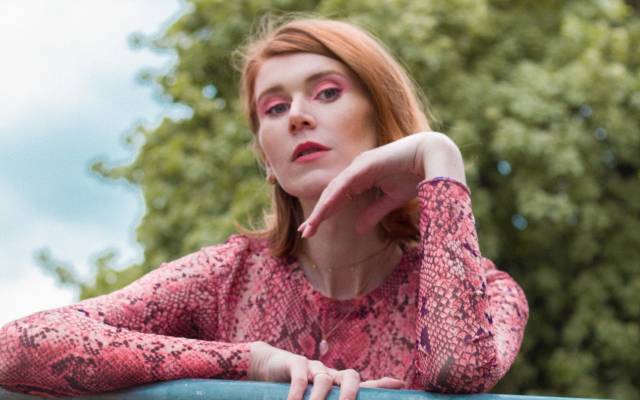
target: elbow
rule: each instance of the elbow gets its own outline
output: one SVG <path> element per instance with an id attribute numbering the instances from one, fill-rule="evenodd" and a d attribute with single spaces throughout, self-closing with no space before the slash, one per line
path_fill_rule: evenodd
<path id="1" fill-rule="evenodd" d="M 478 362 L 473 364 L 462 362 L 451 362 L 443 367 L 439 372 L 436 382 L 442 393 L 453 394 L 465 394 L 482 393 L 490 391 L 502 377 L 499 372 L 497 360 L 494 357 L 484 362 Z"/>
<path id="2" fill-rule="evenodd" d="M 24 373 L 23 368 L 28 364 L 22 356 L 19 331 L 18 325 L 19 321 L 13 321 L 0 328 L 0 386 L 4 387 L 10 390 L 15 390 L 15 387 Z"/>
<path id="3" fill-rule="evenodd" d="M 19 346 L 18 321 L 14 321 L 5 325 L 0 328 L 0 384 L 4 384 L 11 372 L 16 366 L 17 356 L 19 352 Z"/>
<path id="4" fill-rule="evenodd" d="M 431 367 L 416 368 L 417 373 L 411 385 L 413 389 L 449 394 L 468 394 L 489 392 L 504 375 L 505 369 L 501 367 L 498 353 L 493 345 L 491 351 L 482 351 L 476 352 L 471 350 L 463 353 L 444 355 L 438 364 L 434 363 Z"/>
<path id="5" fill-rule="evenodd" d="M 47 339 L 47 334 L 54 329 L 43 325 L 51 325 L 41 322 L 41 313 L 38 313 L 9 323 L 0 328 L 0 387 L 11 391 L 46 397 L 70 395 L 66 392 L 56 390 L 53 386 L 47 387 L 43 365 L 46 363 L 45 355 L 55 353 L 51 348 L 51 344 Z"/>

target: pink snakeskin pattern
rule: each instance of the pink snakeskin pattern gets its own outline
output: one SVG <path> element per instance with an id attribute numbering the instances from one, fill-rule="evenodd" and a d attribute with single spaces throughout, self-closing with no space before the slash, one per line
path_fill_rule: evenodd
<path id="1" fill-rule="evenodd" d="M 335 300 L 324 296 L 309 284 L 296 257 L 275 258 L 269 255 L 266 241 L 233 234 L 224 244 L 210 246 L 162 266 L 121 290 L 61 308 L 40 312 L 9 323 L 0 329 L 0 385 L 6 389 L 46 397 L 98 393 L 160 381 L 187 378 L 246 379 L 250 359 L 249 342 L 260 340 L 339 369 L 355 368 L 364 380 L 389 376 L 407 380 L 409 388 L 450 393 L 488 391 L 508 371 L 520 348 L 529 311 L 524 293 L 508 274 L 497 270 L 492 262 L 480 255 L 468 187 L 449 178 L 437 178 L 419 183 L 421 244 L 405 248 L 402 259 L 380 287 L 354 300 Z M 329 351 L 321 356 L 317 348 L 322 335 L 345 318 L 329 338 Z"/>

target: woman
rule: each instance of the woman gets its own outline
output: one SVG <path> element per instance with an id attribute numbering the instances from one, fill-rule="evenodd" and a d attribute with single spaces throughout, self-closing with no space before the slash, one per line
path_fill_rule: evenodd
<path id="1" fill-rule="evenodd" d="M 74 395 L 106 391 L 158 381 L 185 378 L 218 378 L 292 382 L 288 399 L 300 399 L 309 383 L 313 384 L 311 399 L 323 399 L 334 384 L 340 386 L 340 399 L 354 399 L 359 387 L 408 388 L 444 392 L 476 392 L 488 390 L 507 372 L 519 350 L 529 310 L 523 292 L 511 278 L 480 255 L 461 154 L 455 143 L 442 134 L 431 131 L 415 90 L 405 72 L 373 37 L 351 24 L 327 19 L 293 20 L 262 34 L 244 49 L 241 89 L 257 150 L 273 189 L 273 213 L 266 218 L 266 229 L 231 236 L 226 243 L 207 247 L 157 269 L 122 290 L 66 307 L 43 312 L 10 323 L 0 330 L 0 385 L 12 390 L 41 395 Z"/>

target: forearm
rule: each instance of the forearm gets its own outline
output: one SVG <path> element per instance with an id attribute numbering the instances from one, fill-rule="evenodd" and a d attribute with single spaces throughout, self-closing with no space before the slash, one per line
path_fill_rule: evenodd
<path id="1" fill-rule="evenodd" d="M 80 315 L 75 311 L 68 309 L 59 309 L 36 314 L 9 324 L 0 329 L 0 385 L 12 390 L 26 393 L 56 395 L 80 395 L 115 390 L 157 381 L 187 378 L 216 378 L 239 379 L 245 377 L 249 366 L 249 344 L 230 344 L 136 332 L 110 326 Z"/>
<path id="2" fill-rule="evenodd" d="M 507 373 L 516 358 L 521 346 L 529 312 L 527 301 L 523 291 L 507 273 L 497 270 L 490 260 L 483 258 L 481 262 L 487 274 L 478 274 L 480 279 L 475 278 L 471 267 L 466 276 L 437 278 L 430 277 L 428 282 L 421 282 L 420 293 L 421 303 L 418 320 L 418 338 L 414 372 L 409 379 L 411 387 L 420 390 L 454 393 L 472 393 L 489 391 Z"/>
<path id="3" fill-rule="evenodd" d="M 479 392 L 488 390 L 499 378 L 500 369 L 496 369 L 497 359 L 491 324 L 491 316 L 488 312 L 488 301 L 486 280 L 482 271 L 482 258 L 479 250 L 467 187 L 452 181 L 426 181 L 420 185 L 419 195 L 422 205 L 420 228 L 422 235 L 423 257 L 421 269 L 416 330 L 417 341 L 415 364 L 415 374 L 411 380 L 411 387 L 440 392 Z"/>

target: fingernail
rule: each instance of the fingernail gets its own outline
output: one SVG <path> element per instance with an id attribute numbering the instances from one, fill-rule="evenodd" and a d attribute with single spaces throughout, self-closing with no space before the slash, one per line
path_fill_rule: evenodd
<path id="1" fill-rule="evenodd" d="M 306 226 L 302 234 L 302 238 L 306 238 L 310 235 L 311 229 L 311 227 L 310 226 Z"/>
<path id="2" fill-rule="evenodd" d="M 305 222 L 301 223 L 299 227 L 297 229 L 298 232 L 300 232 L 305 224 L 306 220 Z"/>

